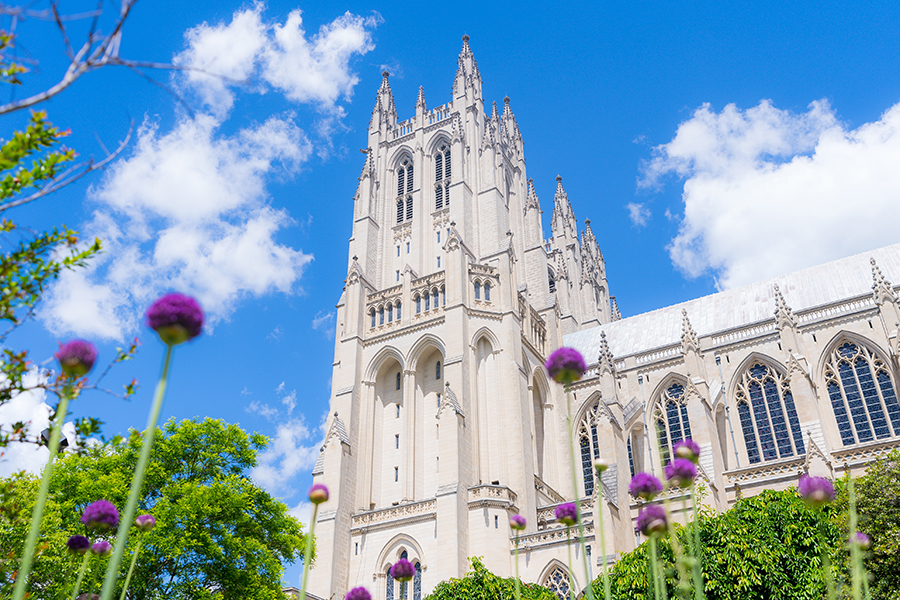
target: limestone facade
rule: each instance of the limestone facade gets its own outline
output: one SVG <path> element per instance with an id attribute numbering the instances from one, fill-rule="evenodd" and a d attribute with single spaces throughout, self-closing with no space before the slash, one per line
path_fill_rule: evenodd
<path id="1" fill-rule="evenodd" d="M 356 195 L 345 285 L 338 305 L 330 417 L 313 478 L 332 491 L 316 523 L 318 556 L 310 574 L 309 590 L 321 598 L 341 598 L 353 586 L 365 585 L 378 600 L 400 598 L 387 569 L 402 556 L 418 566 L 409 598 L 419 600 L 440 581 L 466 574 L 469 556 L 481 556 L 489 569 L 504 577 L 515 573 L 510 514 L 522 513 L 529 523 L 519 541 L 521 578 L 550 586 L 564 599 L 569 575 L 577 591 L 587 583 L 582 569 L 566 572 L 566 530 L 553 521 L 554 505 L 567 500 L 582 502 L 592 573 L 640 543 L 632 525 L 638 508 L 626 492 L 633 471 L 660 472 L 673 443 L 688 435 L 700 444 L 704 502 L 723 511 L 740 495 L 795 485 L 802 472 L 834 476 L 857 469 L 900 444 L 900 406 L 897 401 L 899 302 L 895 282 L 900 282 L 900 244 L 625 319 L 609 293 L 604 260 L 588 220 L 580 234 L 569 199 L 558 176 L 549 239 L 543 236 L 539 199 L 526 173 L 522 138 L 508 99 L 486 112 L 477 63 L 464 36 L 450 102 L 428 110 L 421 88 L 413 117 L 399 123 L 387 72 L 377 93 Z M 551 351 L 566 344 L 584 354 L 591 368 L 568 399 L 560 386 L 548 380 L 542 366 Z M 603 456 L 612 466 L 597 482 L 589 462 Z M 593 522 L 601 511 L 606 525 L 605 557 Z M 574 437 L 577 481 L 573 483 L 569 435 Z"/>

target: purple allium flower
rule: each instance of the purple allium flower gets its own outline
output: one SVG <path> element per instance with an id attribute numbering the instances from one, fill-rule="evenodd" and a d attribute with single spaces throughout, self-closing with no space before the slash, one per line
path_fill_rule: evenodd
<path id="1" fill-rule="evenodd" d="M 365 587 L 360 586 L 352 589 L 345 595 L 345 600 L 372 600 L 372 596 Z"/>
<path id="2" fill-rule="evenodd" d="M 673 450 L 676 457 L 689 460 L 695 464 L 698 463 L 701 451 L 699 445 L 691 439 L 685 439 L 675 443 Z"/>
<path id="3" fill-rule="evenodd" d="M 308 495 L 309 500 L 314 504 L 320 504 L 327 501 L 329 497 L 329 492 L 327 487 L 322 484 L 314 484 L 310 489 Z"/>
<path id="4" fill-rule="evenodd" d="M 141 531 L 146 532 L 151 530 L 155 527 L 156 523 L 155 519 L 152 515 L 148 514 L 138 516 L 135 520 L 135 526 Z"/>
<path id="5" fill-rule="evenodd" d="M 858 545 L 862 549 L 868 549 L 871 544 L 870 538 L 866 534 L 858 531 L 855 535 L 851 536 L 850 543 Z"/>
<path id="6" fill-rule="evenodd" d="M 390 572 L 391 576 L 396 580 L 402 582 L 411 580 L 415 574 L 415 570 L 412 563 L 405 559 L 401 558 L 391 567 Z"/>
<path id="7" fill-rule="evenodd" d="M 61 345 L 55 356 L 65 374 L 75 377 L 81 377 L 87 374 L 92 368 L 97 357 L 97 351 L 95 346 L 91 343 L 85 340 L 75 339 Z"/>
<path id="8" fill-rule="evenodd" d="M 658 505 L 647 505 L 640 511 L 636 520 L 636 527 L 644 534 L 650 536 L 659 535 L 665 532 L 667 524 L 667 520 L 665 510 Z"/>
<path id="9" fill-rule="evenodd" d="M 835 491 L 832 482 L 825 478 L 802 475 L 799 480 L 799 491 L 800 495 L 808 505 L 814 508 L 819 508 L 825 504 L 835 499 Z"/>
<path id="10" fill-rule="evenodd" d="M 595 460 L 594 459 L 593 464 L 594 468 L 598 473 L 602 473 L 606 471 L 609 467 L 609 462 L 603 458 L 599 458 Z"/>
<path id="11" fill-rule="evenodd" d="M 70 537 L 66 544 L 69 551 L 75 554 L 84 554 L 89 550 L 91 545 L 89 540 L 87 537 L 80 535 L 75 535 Z"/>
<path id="12" fill-rule="evenodd" d="M 201 334 L 204 318 L 203 313 L 198 303 L 191 297 L 178 293 L 170 293 L 157 300 L 148 310 L 146 314 L 148 326 L 156 331 L 165 343 L 171 345 L 176 345 L 194 338 Z"/>
<path id="13" fill-rule="evenodd" d="M 87 506 L 84 511 L 81 518 L 82 523 L 89 528 L 104 529 L 112 529 L 118 525 L 119 517 L 118 511 L 114 505 L 106 500 L 101 499 L 94 502 Z"/>
<path id="14" fill-rule="evenodd" d="M 696 467 L 693 462 L 684 458 L 676 458 L 665 467 L 665 474 L 668 481 L 678 487 L 687 487 L 692 484 L 697 475 Z"/>
<path id="15" fill-rule="evenodd" d="M 510 528 L 514 530 L 519 531 L 526 529 L 526 520 L 521 514 L 516 514 L 510 517 Z"/>
<path id="16" fill-rule="evenodd" d="M 629 487 L 629 492 L 633 497 L 647 500 L 651 500 L 660 493 L 662 492 L 662 484 L 656 477 L 648 473 L 642 472 L 634 476 Z"/>
<path id="17" fill-rule="evenodd" d="M 574 503 L 564 503 L 556 506 L 555 513 L 556 519 L 567 526 L 571 526 L 577 523 L 577 509 Z"/>
<path id="18" fill-rule="evenodd" d="M 108 556 L 112 551 L 112 546 L 109 541 L 103 540 L 97 540 L 91 547 L 91 552 L 97 555 L 102 556 Z"/>
<path id="19" fill-rule="evenodd" d="M 582 355 L 575 349 L 566 347 L 562 347 L 552 353 L 546 361 L 545 367 L 551 378 L 560 383 L 568 384 L 580 380 L 587 370 L 587 365 Z"/>

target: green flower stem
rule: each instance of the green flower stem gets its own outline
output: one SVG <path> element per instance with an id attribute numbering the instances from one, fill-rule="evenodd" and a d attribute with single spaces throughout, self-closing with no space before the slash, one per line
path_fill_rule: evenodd
<path id="1" fill-rule="evenodd" d="M 857 522 L 856 499 L 852 473 L 848 478 L 848 493 L 849 515 L 851 571 L 851 587 L 853 600 L 861 600 L 862 594 L 862 583 L 865 576 L 865 570 L 863 565 L 861 548 L 856 541 L 857 527 Z"/>
<path id="2" fill-rule="evenodd" d="M 657 537 L 651 534 L 650 541 L 650 554 L 651 568 L 653 575 L 654 590 L 656 600 L 667 600 L 665 577 L 661 574 L 661 565 L 658 557 L 657 544 Z"/>
<path id="3" fill-rule="evenodd" d="M 574 583 L 571 574 L 574 570 L 572 564 L 572 556 L 570 540 L 570 535 L 571 527 L 568 525 L 566 529 L 567 537 L 568 566 L 570 571 L 569 577 L 569 585 L 570 599 L 575 600 Z"/>
<path id="4" fill-rule="evenodd" d="M 696 494 L 696 485 L 692 483 L 691 490 L 693 520 L 692 522 L 693 546 L 692 554 L 694 558 L 694 562 L 692 566 L 694 583 L 695 596 L 695 600 L 705 600 L 705 594 L 702 574 L 701 553 L 702 555 L 699 526 L 699 509 Z"/>
<path id="5" fill-rule="evenodd" d="M 19 569 L 14 589 L 13 600 L 21 600 L 25 597 L 27 581 L 32 565 L 44 507 L 47 499 L 55 459 L 58 451 L 61 434 L 61 427 L 67 413 L 67 405 L 72 396 L 73 389 L 71 384 L 64 385 L 57 411 L 56 418 L 52 425 L 50 441 L 48 446 L 49 452 L 49 459 L 43 470 L 42 479 L 36 503 L 34 507 L 29 531 Z"/>
<path id="6" fill-rule="evenodd" d="M 155 437 L 157 423 L 166 389 L 169 368 L 174 345 L 168 344 L 161 376 L 157 385 L 146 427 L 141 451 L 136 468 L 128 499 L 117 531 L 115 548 L 109 560 L 101 592 L 101 600 L 111 600 L 113 596 L 118 572 L 127 542 L 129 533 L 140 497 L 145 472 L 150 456 Z"/>
<path id="7" fill-rule="evenodd" d="M 835 586 L 829 554 L 825 529 L 825 517 L 820 512 L 819 519 L 819 528 L 820 542 L 822 549 L 822 564 L 826 582 L 827 600 L 836 600 Z"/>
<path id="8" fill-rule="evenodd" d="M 676 534 L 670 503 L 668 496 L 663 496 L 663 503 L 666 515 L 666 521 L 670 542 L 675 558 L 675 563 L 679 578 L 678 591 L 679 595 L 689 596 L 689 590 L 690 586 L 688 573 L 685 567 L 686 563 L 685 556 Z M 665 490 L 668 491 L 668 485 Z"/>
<path id="9" fill-rule="evenodd" d="M 136 563 L 141 548 L 142 540 L 141 536 L 138 540 L 129 569 L 119 600 L 125 600 L 127 591 L 131 580 Z"/>
<path id="10" fill-rule="evenodd" d="M 603 512 L 602 499 L 602 487 L 599 496 L 601 503 L 598 503 L 597 511 L 598 513 L 597 518 L 599 527 L 599 531 L 601 551 L 600 561 L 602 566 L 602 578 L 604 593 L 604 600 L 610 600 L 611 596 L 610 583 L 607 568 L 605 540 Z M 600 476 L 598 472 L 598 477 Z"/>
<path id="11" fill-rule="evenodd" d="M 89 550 L 85 552 L 79 572 L 71 595 L 69 600 L 76 600 L 79 593 L 89 559 L 91 555 Z"/>
<path id="12" fill-rule="evenodd" d="M 515 592 L 516 600 L 521 600 L 520 584 L 519 573 L 519 532 L 520 531 L 516 530 L 515 539 L 515 555 L 516 571 Z"/>
<path id="13" fill-rule="evenodd" d="M 306 591 L 307 587 L 309 566 L 313 549 L 313 532 L 317 517 L 318 507 L 318 503 L 314 503 L 309 528 L 307 535 L 305 552 L 303 558 L 304 562 L 300 596 L 300 600 L 306 600 Z"/>
<path id="14" fill-rule="evenodd" d="M 576 465 L 576 458 L 571 413 L 571 398 L 570 383 L 566 383 L 565 387 L 567 403 L 567 426 L 571 459 L 571 466 L 578 530 L 582 554 L 585 577 L 587 584 L 585 594 L 586 600 L 593 600 L 593 593 L 587 556 L 586 551 L 585 536 L 578 490 L 578 481 Z M 602 502 L 602 487 L 601 487 L 599 496 Z M 602 486 L 602 482 L 597 483 Z M 603 559 L 605 563 L 605 555 Z"/>
<path id="15" fill-rule="evenodd" d="M 408 583 L 404 580 L 405 581 L 401 581 L 401 600 L 406 600 L 407 595 L 406 594 L 406 583 Z"/>

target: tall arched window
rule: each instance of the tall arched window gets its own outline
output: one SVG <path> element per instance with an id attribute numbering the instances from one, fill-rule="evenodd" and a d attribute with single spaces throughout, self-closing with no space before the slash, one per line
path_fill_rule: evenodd
<path id="1" fill-rule="evenodd" d="M 432 291 L 432 300 L 434 308 L 437 308 L 439 305 L 439 293 L 436 287 Z"/>
<path id="2" fill-rule="evenodd" d="M 579 424 L 577 434 L 580 451 L 584 485 L 584 492 L 586 497 L 592 496 L 595 486 L 593 460 L 600 457 L 598 441 L 597 420 L 599 409 L 599 399 L 587 412 Z"/>
<path id="3" fill-rule="evenodd" d="M 384 308 L 382 305 L 379 310 L 379 325 L 383 325 L 384 323 Z"/>
<path id="4" fill-rule="evenodd" d="M 570 585 L 568 573 L 560 566 L 556 566 L 548 575 L 543 585 L 547 588 L 560 600 L 568 600 L 570 595 Z"/>
<path id="5" fill-rule="evenodd" d="M 391 565 L 387 566 L 386 579 L 386 600 L 394 600 L 394 580 L 391 574 Z"/>
<path id="6" fill-rule="evenodd" d="M 397 200 L 396 207 L 396 218 L 398 224 L 403 222 L 404 208 L 404 200 L 401 198 Z"/>
<path id="7" fill-rule="evenodd" d="M 412 217 L 412 194 L 414 181 L 413 170 L 413 165 L 411 159 L 407 156 L 402 159 L 397 171 L 397 188 L 398 192 L 397 209 L 397 222 L 400 223 L 404 221 L 404 204 L 405 206 L 405 219 L 409 221 Z"/>
<path id="8" fill-rule="evenodd" d="M 401 388 L 401 374 L 399 371 L 396 375 L 396 390 L 400 390 Z"/>
<path id="9" fill-rule="evenodd" d="M 754 463 L 805 454 L 805 450 L 798 418 L 791 392 L 783 375 L 761 363 L 757 363 L 746 369 L 742 376 L 736 392 L 736 400 L 749 462 Z"/>
<path id="10" fill-rule="evenodd" d="M 393 305 L 389 303 L 388 308 L 388 323 L 389 323 L 393 322 Z"/>
<path id="11" fill-rule="evenodd" d="M 825 369 L 826 385 L 844 446 L 900 435 L 900 407 L 890 372 L 884 362 L 867 347 L 848 341 L 840 345 L 830 356 Z"/>
<path id="12" fill-rule="evenodd" d="M 415 572 L 414 578 L 412 584 L 412 600 L 422 600 L 421 575 L 421 565 L 419 561 L 414 562 Z"/>
<path id="13" fill-rule="evenodd" d="M 481 296 L 481 285 L 479 281 L 475 281 L 474 284 L 474 296 L 476 300 L 480 300 Z"/>
<path id="14" fill-rule="evenodd" d="M 401 302 L 397 300 L 396 307 L 396 319 L 399 321 L 401 318 Z"/>
<path id="15" fill-rule="evenodd" d="M 435 210 L 440 210 L 449 204 L 449 187 L 451 176 L 451 158 L 449 145 L 443 141 L 438 148 L 434 156 L 435 168 Z"/>
<path id="16" fill-rule="evenodd" d="M 445 288 L 443 285 L 440 290 L 441 296 L 441 304 L 442 306 L 446 306 L 446 295 Z"/>
<path id="17" fill-rule="evenodd" d="M 430 297 L 431 297 L 427 289 L 423 295 L 425 307 L 424 305 L 424 309 L 425 311 L 429 311 L 430 309 Z"/>
<path id="18" fill-rule="evenodd" d="M 376 325 L 376 312 L 375 308 L 371 308 L 371 326 L 373 329 Z"/>
<path id="19" fill-rule="evenodd" d="M 657 429 L 660 457 L 663 465 L 669 464 L 670 456 L 670 446 L 684 439 L 691 438 L 691 433 L 684 391 L 684 386 L 679 383 L 673 383 L 663 392 L 657 404 L 654 419 Z"/>
<path id="20" fill-rule="evenodd" d="M 416 294 L 415 301 L 416 311 L 415 309 L 416 314 L 420 314 L 421 310 L 421 298 L 418 294 L 417 296 Z"/>
<path id="21" fill-rule="evenodd" d="M 489 282 L 485 282 L 484 287 L 484 297 L 485 301 L 489 302 L 491 300 L 490 295 L 491 290 L 491 286 Z"/>
<path id="22" fill-rule="evenodd" d="M 435 373 L 435 378 L 437 379 L 441 379 L 441 362 L 437 360 L 436 364 Z"/>

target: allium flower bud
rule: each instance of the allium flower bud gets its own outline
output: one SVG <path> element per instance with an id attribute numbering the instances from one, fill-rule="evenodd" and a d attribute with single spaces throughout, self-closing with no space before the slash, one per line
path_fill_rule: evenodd
<path id="1" fill-rule="evenodd" d="M 855 544 L 864 550 L 868 549 L 871 544 L 870 538 L 866 534 L 858 531 L 855 535 L 851 536 L 850 541 L 851 544 Z"/>
<path id="2" fill-rule="evenodd" d="M 552 353 L 546 361 L 545 367 L 550 377 L 556 381 L 565 384 L 580 380 L 587 370 L 587 365 L 582 355 L 575 349 L 566 347 L 562 347 Z"/>
<path id="3" fill-rule="evenodd" d="M 89 550 L 91 545 L 89 540 L 87 537 L 80 535 L 75 535 L 70 537 L 66 544 L 69 551 L 75 554 L 84 554 Z"/>
<path id="4" fill-rule="evenodd" d="M 609 469 L 609 462 L 605 459 L 599 458 L 595 460 L 594 459 L 593 464 L 594 468 L 597 472 L 602 474 L 604 472 Z"/>
<path id="5" fill-rule="evenodd" d="M 667 525 L 667 520 L 665 510 L 661 507 L 657 505 L 647 505 L 640 511 L 636 520 L 636 526 L 644 535 L 651 536 L 658 536 L 665 532 Z"/>
<path id="6" fill-rule="evenodd" d="M 145 532 L 152 530 L 156 524 L 156 520 L 152 515 L 148 514 L 138 516 L 135 520 L 135 525 L 140 531 Z"/>
<path id="7" fill-rule="evenodd" d="M 200 335 L 204 320 L 204 315 L 198 303 L 191 297 L 178 293 L 171 293 L 160 298 L 149 308 L 146 314 L 148 326 L 156 331 L 164 342 L 169 345 L 176 345 L 194 338 Z"/>
<path id="8" fill-rule="evenodd" d="M 308 495 L 309 500 L 314 504 L 320 504 L 326 502 L 329 497 L 329 492 L 327 487 L 322 484 L 314 484 L 310 489 Z"/>
<path id="9" fill-rule="evenodd" d="M 641 498 L 645 500 L 651 500 L 660 493 L 662 492 L 662 484 L 656 477 L 648 473 L 641 472 L 635 475 L 632 479 L 629 489 L 629 493 L 636 498 Z"/>
<path id="10" fill-rule="evenodd" d="M 521 514 L 516 514 L 510 517 L 510 528 L 514 530 L 520 531 L 526 529 L 526 520 Z"/>
<path id="11" fill-rule="evenodd" d="M 360 586 L 352 589 L 345 595 L 345 600 L 372 600 L 372 597 L 365 587 Z"/>
<path id="12" fill-rule="evenodd" d="M 798 489 L 800 495 L 808 505 L 814 508 L 820 508 L 825 504 L 835 499 L 835 491 L 832 482 L 825 478 L 804 475 L 800 477 Z"/>
<path id="13" fill-rule="evenodd" d="M 577 524 L 577 509 L 574 503 L 564 503 L 556 506 L 555 513 L 556 519 L 567 526 L 571 526 Z"/>
<path id="14" fill-rule="evenodd" d="M 91 552 L 96 555 L 101 556 L 107 556 L 112 553 L 112 546 L 109 541 L 103 540 L 97 540 L 91 547 Z"/>
<path id="15" fill-rule="evenodd" d="M 97 351 L 95 346 L 89 342 L 84 340 L 76 339 L 61 345 L 55 356 L 59 362 L 62 370 L 66 374 L 73 377 L 81 377 L 85 375 L 92 369 L 97 357 Z"/>
<path id="16" fill-rule="evenodd" d="M 673 485 L 677 487 L 689 487 L 697 476 L 697 472 L 694 463 L 687 459 L 683 458 L 677 458 L 665 467 L 665 474 L 668 481 Z"/>
<path id="17" fill-rule="evenodd" d="M 396 580 L 402 582 L 411 580 L 415 573 L 414 565 L 407 560 L 402 558 L 401 558 L 390 569 L 391 576 Z"/>
<path id="18" fill-rule="evenodd" d="M 679 458 L 687 459 L 697 465 L 701 451 L 699 445 L 691 439 L 685 439 L 678 442 L 674 445 L 674 455 Z"/>
<path id="19" fill-rule="evenodd" d="M 118 525 L 119 517 L 118 511 L 114 505 L 106 500 L 97 500 L 86 507 L 81 518 L 82 523 L 89 528 L 100 529 L 110 529 L 114 528 Z"/>

